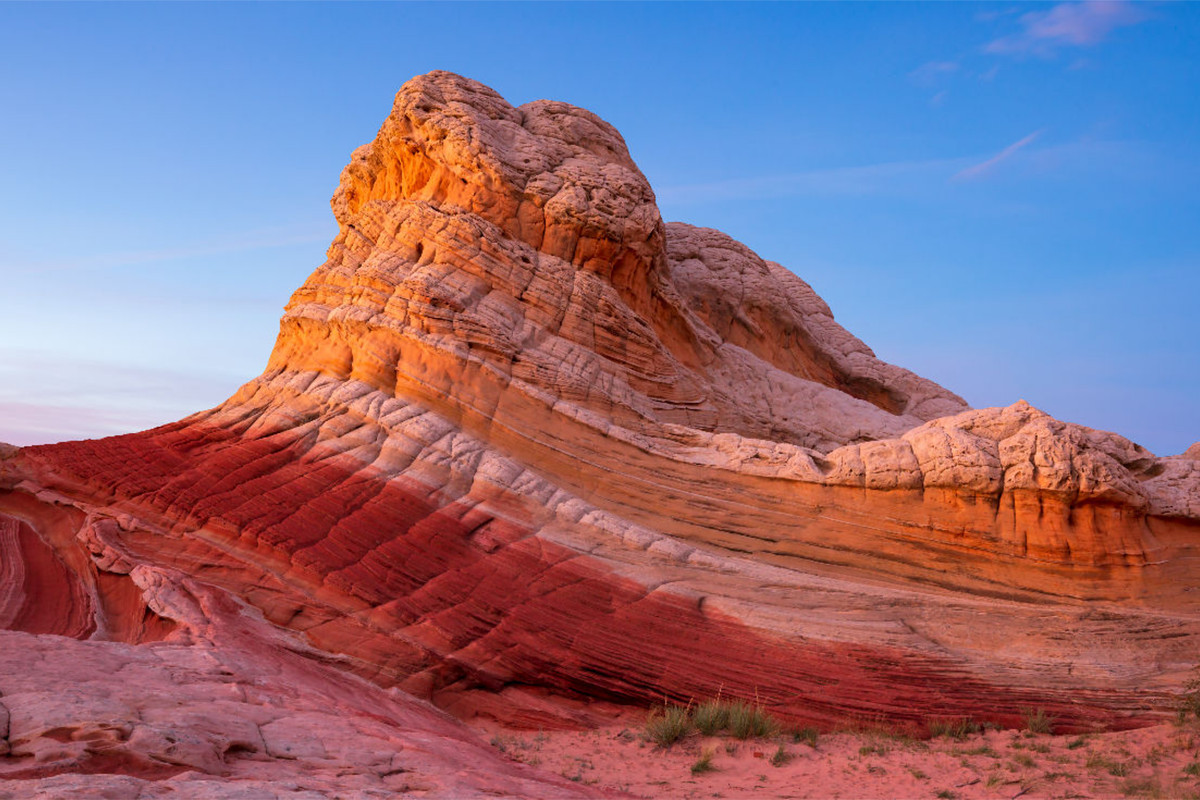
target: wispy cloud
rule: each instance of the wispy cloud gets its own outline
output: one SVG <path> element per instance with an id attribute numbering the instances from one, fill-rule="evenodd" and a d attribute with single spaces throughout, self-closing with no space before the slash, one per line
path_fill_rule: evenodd
<path id="1" fill-rule="evenodd" d="M 0 400 L 0 442 L 22 446 L 95 438 L 139 431 L 173 420 L 175 416 L 153 417 L 129 413 L 117 408 L 84 408 L 73 406 L 17 402 Z"/>
<path id="2" fill-rule="evenodd" d="M 686 185 L 664 187 L 656 193 L 660 201 L 685 203 L 800 195 L 874 195 L 907 191 L 915 183 L 937 182 L 971 162 L 970 158 L 941 158 L 937 159 L 899 161 L 855 166 L 818 169 L 800 172 Z"/>
<path id="3" fill-rule="evenodd" d="M 110 361 L 65 357 L 57 353 L 0 347 L 0 441 L 23 445 L 111 435 L 141 430 L 168 422 L 217 403 L 234 392 L 242 380 L 235 376 L 154 368 Z"/>
<path id="4" fill-rule="evenodd" d="M 957 72 L 960 66 L 956 61 L 930 61 L 911 71 L 908 76 L 915 83 L 926 86 L 934 84 L 940 78 Z"/>
<path id="5" fill-rule="evenodd" d="M 951 180 L 959 181 L 976 179 L 992 171 L 998 165 L 1012 157 L 1019 151 L 1035 141 L 1043 131 L 1037 130 L 1005 147 L 999 152 L 985 160 L 961 170 L 954 175 Z"/>
<path id="6" fill-rule="evenodd" d="M 1062 47 L 1088 47 L 1102 42 L 1116 29 L 1137 24 L 1149 18 L 1148 14 L 1140 8 L 1121 0 L 1089 0 L 1076 3 L 1061 3 L 1046 10 L 1027 13 L 1018 18 L 1023 30 L 994 40 L 985 47 L 986 52 L 998 54 L 1052 56 Z"/>
<path id="7" fill-rule="evenodd" d="M 835 197 L 891 196 L 907 197 L 934 192 L 948 184 L 979 179 L 997 170 L 1006 162 L 1019 157 L 1022 179 L 1041 179 L 1054 174 L 1080 177 L 1119 176 L 1123 179 L 1142 179 L 1163 169 L 1162 159 L 1139 143 L 1090 137 L 1055 143 L 1042 142 L 1036 147 L 1030 146 L 1042 139 L 1047 128 L 1034 131 L 990 155 L 982 153 L 966 156 L 934 158 L 822 169 L 786 174 L 775 174 L 688 185 L 665 186 L 656 193 L 666 213 L 671 205 L 686 205 L 796 196 Z"/>

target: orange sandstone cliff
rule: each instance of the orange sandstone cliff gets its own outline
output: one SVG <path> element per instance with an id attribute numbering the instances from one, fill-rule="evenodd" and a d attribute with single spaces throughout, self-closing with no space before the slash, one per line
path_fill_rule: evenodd
<path id="1" fill-rule="evenodd" d="M 653 193 L 616 130 L 586 110 L 543 100 L 515 108 L 485 85 L 437 71 L 405 83 L 375 140 L 355 151 L 331 202 L 340 229 L 324 263 L 290 299 L 267 370 L 219 407 L 141 434 L 0 451 L 0 668 L 0 777 L 63 781 L 82 771 L 138 782 L 154 770 L 243 779 L 267 763 L 307 787 L 348 769 L 373 788 L 425 781 L 424 791 L 572 795 L 586 789 L 471 755 L 470 775 L 455 774 L 453 741 L 469 735 L 437 711 L 531 727 L 588 725 L 627 706 L 724 694 L 755 697 L 783 717 L 821 724 L 866 717 L 919 728 L 935 717 L 967 715 L 1009 725 L 1027 708 L 1043 708 L 1068 728 L 1137 726 L 1163 716 L 1200 650 L 1200 450 L 1162 459 L 1119 436 L 1061 422 L 1025 404 L 974 411 L 949 390 L 875 358 L 800 278 L 717 231 L 661 221 Z M 167 686 L 180 671 L 230 708 L 227 731 L 216 712 L 150 708 L 102 676 L 139 668 Z M 319 712 L 371 742 L 338 754 Z M 73 694 L 30 700 L 51 680 L 71 681 Z M 321 761 L 285 759 L 287 748 L 320 748 Z M 97 660 L 89 683 L 68 676 L 90 657 Z M 390 742 L 424 766 L 383 758 Z"/>

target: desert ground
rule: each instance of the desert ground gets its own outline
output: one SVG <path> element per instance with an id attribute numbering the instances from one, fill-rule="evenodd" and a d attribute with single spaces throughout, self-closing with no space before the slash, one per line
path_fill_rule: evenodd
<path id="1" fill-rule="evenodd" d="M 643 798 L 931 798 L 954 800 L 1036 798 L 1200 798 L 1200 726 L 1169 724 L 1118 732 L 1053 735 L 1025 730 L 987 730 L 956 737 L 947 735 L 922 740 L 881 728 L 823 734 L 791 732 L 743 740 L 730 736 L 702 736 L 694 732 L 667 748 L 648 740 L 645 727 L 632 718 L 629 724 L 582 732 L 495 730 L 490 743 L 509 758 L 558 773 L 574 781 Z"/>

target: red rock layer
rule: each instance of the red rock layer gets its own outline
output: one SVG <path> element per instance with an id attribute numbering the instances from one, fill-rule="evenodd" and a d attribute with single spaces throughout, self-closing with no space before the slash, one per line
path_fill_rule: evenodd
<path id="1" fill-rule="evenodd" d="M 0 629 L 53 634 L 86 638 L 94 629 L 89 599 L 81 582 L 27 524 L 15 518 L 0 514 Z"/>
<path id="2" fill-rule="evenodd" d="M 228 595 L 174 570 L 144 564 L 118 544 L 104 542 L 109 567 L 128 570 L 151 607 L 178 625 L 167 641 L 135 645 L 106 641 L 83 641 L 0 630 L 0 794 L 28 797 L 139 797 L 254 798 L 284 796 L 410 796 L 453 798 L 487 796 L 573 798 L 612 796 L 508 761 L 443 713 L 400 693 L 388 692 L 339 670 L 327 656 L 269 625 Z"/>
<path id="3" fill-rule="evenodd" d="M 425 696 L 464 716 L 481 714 L 532 727 L 584 722 L 596 717 L 574 703 L 547 705 L 525 687 L 539 687 L 569 699 L 648 704 L 665 696 L 683 700 L 716 693 L 758 698 L 786 717 L 827 724 L 845 718 L 885 718 L 919 727 L 932 717 L 970 715 L 1014 724 L 1025 707 L 1046 707 L 1066 726 L 1125 726 L 1141 722 L 1149 695 L 1143 686 L 1093 691 L 1074 682 L 1056 684 L 1015 674 L 996 679 L 996 661 L 1020 663 L 1020 657 L 997 658 L 1018 627 L 1040 622 L 1047 642 L 1074 628 L 1091 649 L 1126 635 L 1114 621 L 1032 614 L 1018 603 L 1016 617 L 982 635 L 985 657 L 935 648 L 926 634 L 901 637 L 854 629 L 831 637 L 825 628 L 856 603 L 880 603 L 876 625 L 925 625 L 911 605 L 886 594 L 840 598 L 822 625 L 765 625 L 738 605 L 756 599 L 759 611 L 798 612 L 809 604 L 782 580 L 740 579 L 649 563 L 630 576 L 629 553 L 591 555 L 575 544 L 545 537 L 546 521 L 527 501 L 472 479 L 472 490 L 451 500 L 450 480 L 431 486 L 405 474 L 389 476 L 359 459 L 313 447 L 312 434 L 287 428 L 249 438 L 245 423 L 270 417 L 263 412 L 230 429 L 183 423 L 146 434 L 30 449 L 25 457 L 39 468 L 39 481 L 175 532 L 173 537 L 109 526 L 105 534 L 147 558 L 197 574 L 260 607 L 270 621 L 297 628 L 320 650 L 353 656 L 352 668 L 368 677 Z M 995 607 L 961 600 L 972 608 L 938 611 L 968 628 Z M 1141 638 L 1159 644 L 1180 629 L 1157 622 Z M 1040 654 L 1051 663 L 1081 656 L 1060 647 Z M 1121 622 L 1148 623 L 1136 613 L 1121 612 Z M 914 602 L 947 601 L 931 594 Z M 426 451 L 410 467 L 434 458 Z M 754 598 L 759 591 L 783 596 Z"/>
<path id="4" fill-rule="evenodd" d="M 139 588 L 125 576 L 114 573 L 101 555 L 91 552 L 95 528 L 116 527 L 111 519 L 91 520 L 73 509 L 44 504 L 24 493 L 0 493 L 0 613 L 0 629 L 134 643 L 160 640 L 174 629 L 174 623 L 153 613 L 147 606 Z"/>

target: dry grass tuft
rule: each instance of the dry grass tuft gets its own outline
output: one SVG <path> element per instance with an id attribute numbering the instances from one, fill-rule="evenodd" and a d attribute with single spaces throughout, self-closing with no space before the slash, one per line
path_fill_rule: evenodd
<path id="1" fill-rule="evenodd" d="M 778 732 L 780 727 L 778 721 L 759 705 L 739 700 L 730 703 L 728 713 L 728 730 L 735 738 L 742 739 L 768 737 Z"/>
<path id="2" fill-rule="evenodd" d="M 690 770 L 692 775 L 697 775 L 717 770 L 715 766 L 712 762 L 714 753 L 711 748 L 706 748 L 698 759 L 691 765 Z"/>
<path id="3" fill-rule="evenodd" d="M 712 736 L 729 726 L 729 704 L 717 698 L 700 703 L 695 709 L 692 716 L 693 722 L 698 731 L 705 736 Z"/>
<path id="4" fill-rule="evenodd" d="M 981 724 L 967 717 L 954 717 L 950 718 L 936 719 L 928 721 L 928 729 L 931 737 L 936 738 L 944 737 L 956 739 L 964 739 L 970 735 L 978 733 L 982 730 Z"/>
<path id="5" fill-rule="evenodd" d="M 1050 734 L 1055 720 L 1042 708 L 1032 709 L 1027 709 L 1022 710 L 1026 730 L 1035 734 Z"/>
<path id="6" fill-rule="evenodd" d="M 645 734 L 647 738 L 662 747 L 667 748 L 686 736 L 692 728 L 692 722 L 689 708 L 685 706 L 673 705 L 665 706 L 661 709 L 656 709 L 650 713 L 645 726 Z"/>

